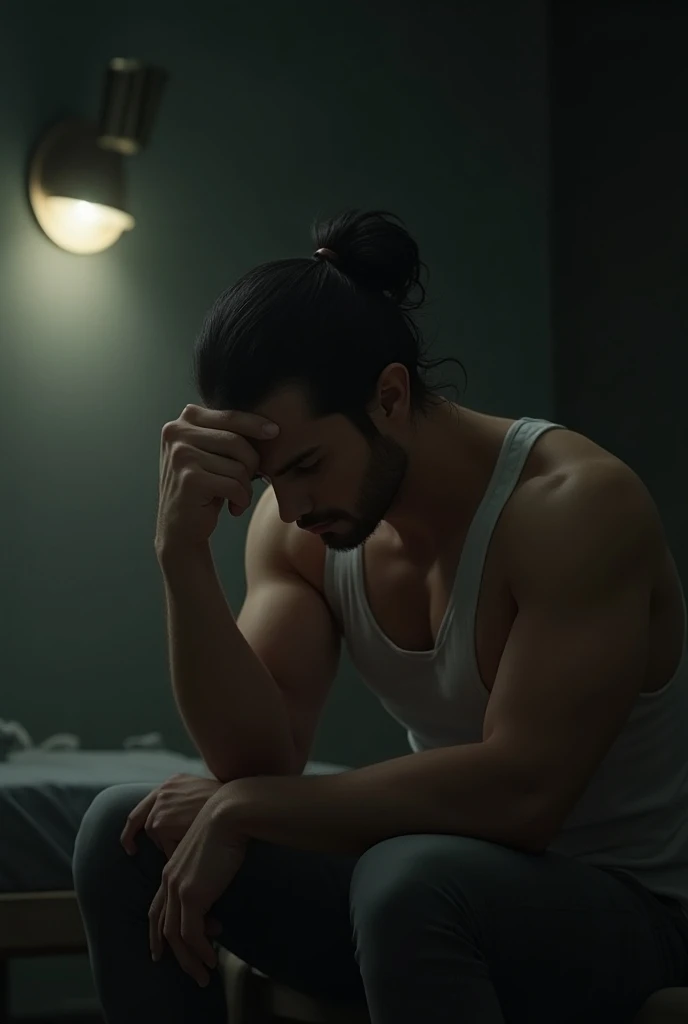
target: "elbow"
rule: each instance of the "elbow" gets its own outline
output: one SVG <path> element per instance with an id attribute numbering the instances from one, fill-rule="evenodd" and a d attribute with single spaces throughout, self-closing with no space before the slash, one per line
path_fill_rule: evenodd
<path id="1" fill-rule="evenodd" d="M 543 854 L 550 845 L 558 831 L 560 823 L 551 806 L 543 801 L 540 796 L 532 793 L 524 794 L 519 798 L 511 792 L 507 811 L 503 805 L 498 817 L 493 822 L 493 835 L 488 837 L 497 842 L 523 852 L 534 854 Z"/>
<path id="2" fill-rule="evenodd" d="M 523 818 L 517 822 L 512 821 L 507 828 L 503 819 L 490 830 L 491 834 L 482 836 L 489 840 L 521 852 L 536 854 L 543 854 L 550 844 L 552 837 L 547 830 L 541 827 L 540 823 Z"/>
<path id="3" fill-rule="evenodd" d="M 282 756 L 276 756 L 272 754 L 265 756 L 242 756 L 234 758 L 220 757 L 205 757 L 204 761 L 208 770 L 219 783 L 226 784 L 244 778 L 260 776 L 273 776 L 301 774 L 303 767 L 299 765 L 296 755 L 286 751 Z"/>
<path id="4" fill-rule="evenodd" d="M 241 743 L 231 734 L 224 733 L 211 738 L 195 736 L 196 746 L 208 770 L 220 783 L 225 784 L 245 777 L 287 775 L 300 773 L 299 760 L 292 738 L 288 736 L 263 735 L 259 733 L 245 734 Z"/>

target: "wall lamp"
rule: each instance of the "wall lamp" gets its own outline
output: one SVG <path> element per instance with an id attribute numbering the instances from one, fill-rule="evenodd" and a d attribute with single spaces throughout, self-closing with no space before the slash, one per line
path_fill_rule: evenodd
<path id="1" fill-rule="evenodd" d="M 91 254 L 107 249 L 136 224 L 126 202 L 125 158 L 136 154 L 147 144 L 167 76 L 163 69 L 145 65 L 139 60 L 115 58 L 107 66 L 98 123 L 76 118 L 59 122 L 49 129 L 39 142 L 30 162 L 28 188 L 30 205 L 38 223 L 45 233 L 56 245 L 72 253 Z"/>

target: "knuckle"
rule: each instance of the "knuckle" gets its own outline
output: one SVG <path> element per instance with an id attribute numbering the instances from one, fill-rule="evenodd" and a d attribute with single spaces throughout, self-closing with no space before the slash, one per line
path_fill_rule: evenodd
<path id="1" fill-rule="evenodd" d="M 196 478 L 197 474 L 193 466 L 189 465 L 185 465 L 178 469 L 177 476 L 180 488 L 184 491 L 193 490 L 196 484 Z"/>
<path id="2" fill-rule="evenodd" d="M 177 437 L 170 443 L 170 459 L 173 466 L 177 467 L 182 467 L 188 464 L 190 456 L 193 450 L 191 446 Z"/>
<path id="3" fill-rule="evenodd" d="M 162 441 L 169 445 L 173 442 L 177 435 L 179 427 L 178 421 L 169 421 L 163 425 L 161 432 Z"/>
<path id="4" fill-rule="evenodd" d="M 192 885 L 188 883 L 182 882 L 178 888 L 178 893 L 179 897 L 182 902 L 188 903 L 193 901 L 195 891 Z"/>

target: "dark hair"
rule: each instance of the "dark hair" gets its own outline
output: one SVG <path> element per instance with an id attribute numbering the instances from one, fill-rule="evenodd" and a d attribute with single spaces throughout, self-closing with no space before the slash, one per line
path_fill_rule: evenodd
<path id="1" fill-rule="evenodd" d="M 205 404 L 213 408 L 252 409 L 281 385 L 294 384 L 303 388 L 314 416 L 343 413 L 369 435 L 373 426 L 365 411 L 373 396 L 380 373 L 389 363 L 400 362 L 409 370 L 412 412 L 425 412 L 438 398 L 424 376 L 427 371 L 451 359 L 425 359 L 422 335 L 412 316 L 425 300 L 418 246 L 397 217 L 384 211 L 362 212 L 353 210 L 313 226 L 314 248 L 330 250 L 331 255 L 279 260 L 256 267 L 220 295 L 207 316 L 196 343 L 194 365 L 196 386 Z"/>

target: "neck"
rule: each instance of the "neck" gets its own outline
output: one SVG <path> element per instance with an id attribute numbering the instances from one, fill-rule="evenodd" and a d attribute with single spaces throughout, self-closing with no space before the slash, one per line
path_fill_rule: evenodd
<path id="1" fill-rule="evenodd" d="M 386 522 L 397 534 L 401 543 L 414 558 L 435 557 L 470 523 L 486 490 L 507 428 L 511 421 L 485 415 L 447 401 L 443 402 L 416 422 L 409 448 L 409 461 L 406 477 L 395 502 L 386 518 Z"/>

